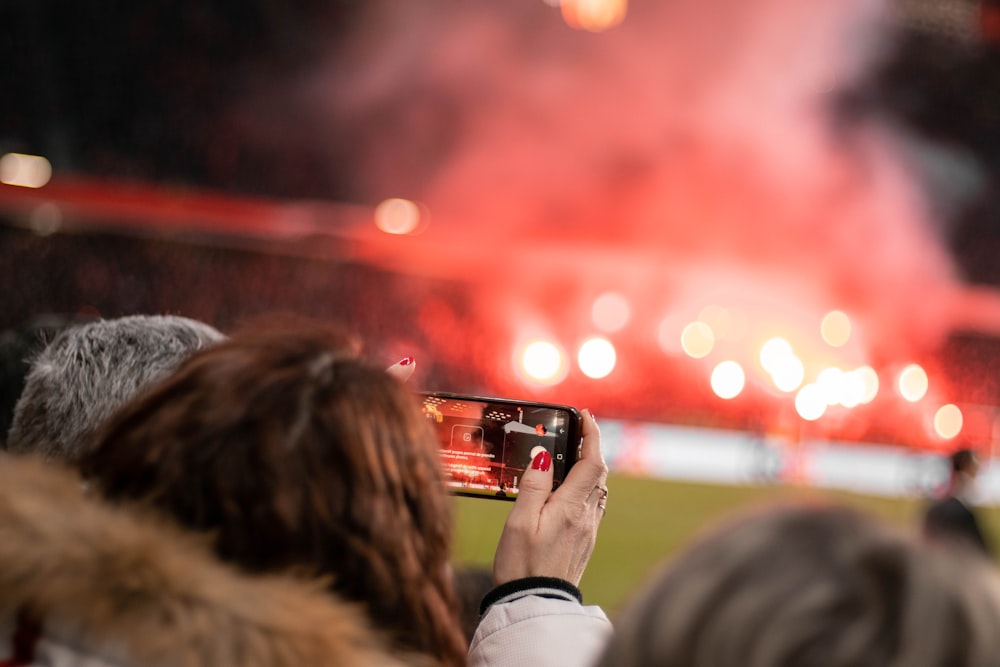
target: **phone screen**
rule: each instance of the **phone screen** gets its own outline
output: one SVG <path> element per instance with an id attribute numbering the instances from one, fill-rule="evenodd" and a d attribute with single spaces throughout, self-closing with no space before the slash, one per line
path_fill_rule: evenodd
<path id="1" fill-rule="evenodd" d="M 433 423 L 441 449 L 446 483 L 456 494 L 514 499 L 524 472 L 539 452 L 546 450 L 552 455 L 554 486 L 558 486 L 575 460 L 580 439 L 580 414 L 572 407 L 559 405 L 438 393 L 422 394 L 423 415 Z"/>

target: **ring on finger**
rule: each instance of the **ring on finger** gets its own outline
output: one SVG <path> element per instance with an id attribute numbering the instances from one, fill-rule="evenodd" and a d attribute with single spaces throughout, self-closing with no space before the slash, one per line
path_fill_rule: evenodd
<path id="1" fill-rule="evenodd" d="M 596 486 L 595 488 L 600 492 L 600 500 L 605 501 L 609 498 L 609 492 L 607 487 Z"/>

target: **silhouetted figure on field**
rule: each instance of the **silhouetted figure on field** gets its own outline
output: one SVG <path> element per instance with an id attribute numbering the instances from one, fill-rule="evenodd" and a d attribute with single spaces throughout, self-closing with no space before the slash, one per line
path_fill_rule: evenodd
<path id="1" fill-rule="evenodd" d="M 969 501 L 980 467 L 980 463 L 975 452 L 969 449 L 960 449 L 950 456 L 951 476 L 946 494 L 927 508 L 924 520 L 924 535 L 930 539 L 937 541 L 949 541 L 970 546 L 986 555 L 991 556 L 992 551 L 982 532 Z"/>

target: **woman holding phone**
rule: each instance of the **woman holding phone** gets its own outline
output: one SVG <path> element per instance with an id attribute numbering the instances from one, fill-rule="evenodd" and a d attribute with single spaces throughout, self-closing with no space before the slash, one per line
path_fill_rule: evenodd
<path id="1" fill-rule="evenodd" d="M 612 633 L 611 624 L 600 607 L 584 606 L 578 586 L 595 545 L 599 525 L 605 514 L 609 494 L 606 486 L 607 470 L 600 447 L 600 432 L 591 412 L 583 409 L 583 442 L 581 455 L 557 490 L 552 492 L 553 477 L 551 456 L 546 450 L 537 454 L 521 479 L 518 497 L 504 527 L 494 561 L 494 583 L 498 586 L 484 598 L 481 608 L 482 619 L 470 647 L 470 665 L 589 665 L 601 652 Z"/>
<path id="2" fill-rule="evenodd" d="M 104 428 L 91 455 L 82 462 L 83 473 L 96 490 L 112 500 L 134 502 L 160 510 L 189 529 L 206 534 L 217 556 L 252 573 L 287 573 L 322 580 L 334 595 L 358 603 L 399 649 L 420 653 L 443 665 L 518 664 L 528 654 L 535 665 L 590 661 L 611 631 L 601 610 L 582 607 L 576 587 L 590 556 L 607 497 L 599 433 L 591 415 L 584 412 L 582 456 L 558 491 L 552 492 L 551 459 L 539 453 L 520 482 L 520 491 L 498 546 L 488 608 L 468 654 L 451 580 L 452 502 L 442 482 L 438 444 L 412 396 L 397 378 L 360 360 L 350 340 L 325 328 L 300 326 L 243 332 L 190 358 L 177 373 L 118 412 Z M 560 647 L 552 632 L 572 639 Z"/>

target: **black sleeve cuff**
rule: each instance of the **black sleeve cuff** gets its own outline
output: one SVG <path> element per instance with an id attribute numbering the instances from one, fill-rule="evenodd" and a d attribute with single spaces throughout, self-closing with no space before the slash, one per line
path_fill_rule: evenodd
<path id="1" fill-rule="evenodd" d="M 484 615 L 492 605 L 510 602 L 528 596 L 537 596 L 545 598 L 573 601 L 582 604 L 582 594 L 576 586 L 562 579 L 551 577 L 528 577 L 511 581 L 494 588 L 485 595 L 480 605 L 480 616 Z"/>

